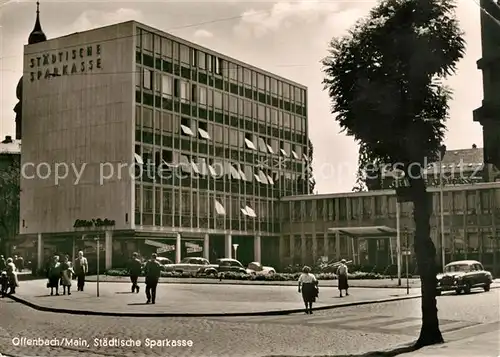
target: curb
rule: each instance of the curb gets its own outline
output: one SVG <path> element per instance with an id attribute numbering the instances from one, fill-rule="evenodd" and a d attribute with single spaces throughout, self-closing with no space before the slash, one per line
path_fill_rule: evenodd
<path id="1" fill-rule="evenodd" d="M 251 286 L 291 286 L 296 287 L 296 281 L 293 281 L 294 284 L 286 284 L 279 281 L 273 282 L 269 282 L 257 281 L 249 283 L 232 283 L 228 281 L 249 281 L 247 280 L 225 280 L 219 281 L 215 278 L 214 281 L 186 281 L 183 279 L 178 281 L 159 281 L 160 284 L 180 284 L 203 285 L 237 285 L 242 286 L 246 285 Z M 378 289 L 378 288 L 385 289 L 406 289 L 406 285 L 398 286 L 394 286 L 360 285 L 350 285 L 349 288 Z M 100 281 L 100 283 L 128 283 L 130 282 L 125 280 L 123 281 L 110 280 L 108 281 Z M 330 287 L 337 288 L 339 285 L 326 285 L 322 287 Z M 85 280 L 85 282 L 94 283 L 98 282 L 95 280 Z M 414 286 L 410 285 L 410 289 L 417 289 L 421 286 Z M 330 280 L 319 280 L 320 284 L 323 281 L 332 281 Z"/>
<path id="2" fill-rule="evenodd" d="M 233 317 L 256 316 L 267 316 L 286 315 L 303 312 L 304 308 L 298 309 L 278 310 L 258 312 L 224 313 L 144 313 L 110 312 L 90 311 L 82 310 L 62 309 L 38 305 L 13 295 L 6 296 L 15 301 L 38 311 L 76 315 L 102 316 L 115 317 L 202 317 Z M 356 306 L 414 299 L 422 297 L 420 294 L 401 297 L 396 297 L 374 300 L 370 300 L 323 306 L 311 309 L 317 311 Z"/>

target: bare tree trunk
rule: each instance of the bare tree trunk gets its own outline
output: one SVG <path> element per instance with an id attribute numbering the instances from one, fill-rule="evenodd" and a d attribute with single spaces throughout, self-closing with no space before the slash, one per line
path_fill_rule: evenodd
<path id="1" fill-rule="evenodd" d="M 432 201 L 429 194 L 426 191 L 425 181 L 420 174 L 420 178 L 410 179 L 411 194 L 414 205 L 414 218 L 416 230 L 415 232 L 414 249 L 416 254 L 418 269 L 421 281 L 421 289 L 422 325 L 419 338 L 416 343 L 417 348 L 444 342 L 439 326 L 436 296 L 437 279 L 436 276 L 438 272 L 436 262 L 436 249 L 430 235 L 430 218 L 432 210 Z"/>

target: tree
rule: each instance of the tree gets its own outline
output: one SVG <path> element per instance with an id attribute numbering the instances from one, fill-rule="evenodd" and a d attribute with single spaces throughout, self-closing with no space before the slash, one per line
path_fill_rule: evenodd
<path id="1" fill-rule="evenodd" d="M 308 157 L 307 164 L 307 183 L 309 187 L 309 193 L 313 195 L 316 183 L 314 177 L 312 165 L 313 159 L 313 152 L 314 150 L 312 142 L 309 138 L 308 140 L 308 144 L 307 159 Z"/>
<path id="2" fill-rule="evenodd" d="M 18 233 L 19 227 L 20 177 L 20 165 L 18 158 L 14 158 L 5 168 L 0 169 L 0 202 L 3 202 L 0 206 L 0 250 L 6 251 L 8 242 L 13 240 Z"/>
<path id="3" fill-rule="evenodd" d="M 333 39 L 329 46 L 329 55 L 322 60 L 325 75 L 324 84 L 332 102 L 332 112 L 343 130 L 366 149 L 367 154 L 362 160 L 362 165 L 385 163 L 404 171 L 407 187 L 397 192 L 404 192 L 413 203 L 415 227 L 414 247 L 422 286 L 422 325 L 419 337 L 413 348 L 443 342 L 439 326 L 436 303 L 436 249 L 430 237 L 430 216 L 432 209 L 423 175 L 423 164 L 437 160 L 438 148 L 443 140 L 451 92 L 441 81 L 455 72 L 457 63 L 464 56 L 465 44 L 456 16 L 454 0 L 384 0 L 374 7 L 366 18 L 359 21 L 346 36 Z"/>

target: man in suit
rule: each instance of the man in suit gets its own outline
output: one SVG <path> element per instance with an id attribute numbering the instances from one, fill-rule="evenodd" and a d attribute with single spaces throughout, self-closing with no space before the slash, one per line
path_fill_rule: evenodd
<path id="1" fill-rule="evenodd" d="M 83 251 L 79 251 L 78 256 L 75 260 L 74 267 L 75 274 L 77 278 L 77 291 L 84 291 L 85 279 L 86 275 L 88 272 L 88 262 L 86 258 L 83 254 Z"/>
<path id="2" fill-rule="evenodd" d="M 155 305 L 156 295 L 156 291 L 160 276 L 161 276 L 161 266 L 157 260 L 157 254 L 153 253 L 150 260 L 146 264 L 145 268 L 146 290 L 147 304 L 151 303 Z"/>
<path id="3" fill-rule="evenodd" d="M 135 293 L 139 293 L 139 287 L 137 284 L 138 278 L 140 275 L 142 271 L 142 264 L 140 260 L 139 261 L 139 257 L 138 253 L 134 252 L 130 261 L 129 262 L 129 268 L 128 266 L 130 278 L 132 285 L 131 289 L 132 293 L 137 292 Z"/>

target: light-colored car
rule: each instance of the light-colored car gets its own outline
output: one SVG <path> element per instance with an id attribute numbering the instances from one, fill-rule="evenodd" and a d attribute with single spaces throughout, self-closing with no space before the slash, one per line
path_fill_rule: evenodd
<path id="1" fill-rule="evenodd" d="M 276 273 L 276 271 L 273 267 L 265 266 L 258 262 L 251 262 L 248 266 L 246 270 L 247 274 L 256 275 L 271 275 Z"/>
<path id="2" fill-rule="evenodd" d="M 206 269 L 212 266 L 207 259 L 199 257 L 185 257 L 180 263 L 176 264 L 169 264 L 165 265 L 165 269 L 169 272 L 188 273 L 197 273 L 202 272 Z"/>

